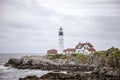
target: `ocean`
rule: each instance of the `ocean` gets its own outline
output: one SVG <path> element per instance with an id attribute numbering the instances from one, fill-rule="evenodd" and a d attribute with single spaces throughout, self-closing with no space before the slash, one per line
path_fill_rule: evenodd
<path id="1" fill-rule="evenodd" d="M 21 53 L 11 54 L 1 54 L 0 52 L 0 80 L 18 80 L 20 78 L 27 77 L 25 76 L 32 75 L 36 75 L 40 77 L 41 76 L 48 73 L 48 71 L 37 70 L 23 69 L 18 69 L 10 67 L 6 67 L 2 66 L 10 59 L 8 58 L 19 58 L 23 56 L 28 55 L 28 56 L 31 55 L 37 55 L 35 54 L 21 54 L 23 53 L 19 54 Z"/>

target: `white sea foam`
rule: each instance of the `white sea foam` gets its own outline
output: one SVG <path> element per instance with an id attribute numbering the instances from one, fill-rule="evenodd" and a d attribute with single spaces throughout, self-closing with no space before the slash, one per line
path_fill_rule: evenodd
<path id="1" fill-rule="evenodd" d="M 62 73 L 67 74 L 67 71 L 57 71 L 59 72 L 55 71 L 51 71 L 49 72 L 56 73 Z"/>
<path id="2" fill-rule="evenodd" d="M 61 73 L 67 74 L 67 72 L 65 71 L 61 71 Z"/>
<path id="3" fill-rule="evenodd" d="M 0 70 L 4 70 L 9 69 L 9 67 L 5 67 L 4 65 L 0 65 Z"/>
<path id="4" fill-rule="evenodd" d="M 27 77 L 25 76 L 32 75 L 37 75 L 38 77 L 48 73 L 49 71 L 36 70 L 22 69 L 18 69 L 10 67 L 6 67 L 2 64 L 5 64 L 9 59 L 13 57 L 15 58 L 18 57 L 16 58 L 23 56 L 25 56 L 25 54 L 3 54 L 1 55 L 0 53 L 0 80 L 18 80 L 20 78 Z"/>

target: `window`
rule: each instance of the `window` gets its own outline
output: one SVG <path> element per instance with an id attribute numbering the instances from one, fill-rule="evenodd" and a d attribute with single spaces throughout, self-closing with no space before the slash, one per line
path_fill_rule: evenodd
<path id="1" fill-rule="evenodd" d="M 78 48 L 81 48 L 81 46 L 78 46 Z"/>

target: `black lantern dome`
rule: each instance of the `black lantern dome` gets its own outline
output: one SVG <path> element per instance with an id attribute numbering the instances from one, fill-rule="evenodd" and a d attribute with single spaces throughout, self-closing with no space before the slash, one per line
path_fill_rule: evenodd
<path id="1" fill-rule="evenodd" d="M 63 28 L 61 26 L 59 29 L 59 35 L 61 35 L 62 37 L 63 33 Z"/>

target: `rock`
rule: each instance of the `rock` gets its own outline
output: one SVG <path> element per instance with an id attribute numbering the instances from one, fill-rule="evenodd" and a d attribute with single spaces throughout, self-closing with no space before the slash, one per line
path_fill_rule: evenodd
<path id="1" fill-rule="evenodd" d="M 117 70 L 110 70 L 106 72 L 106 75 L 109 76 L 120 76 L 120 69 L 115 69 Z"/>
<path id="2" fill-rule="evenodd" d="M 19 59 L 11 58 L 10 60 L 9 58 L 8 64 L 13 64 L 18 65 L 22 64 L 23 60 L 24 59 Z"/>
<path id="3" fill-rule="evenodd" d="M 39 77 L 38 77 L 34 75 L 35 76 L 28 76 L 24 78 L 19 78 L 19 80 L 40 80 Z"/>
<path id="4" fill-rule="evenodd" d="M 73 76 L 68 74 L 60 73 L 54 73 L 50 72 L 52 73 L 48 73 L 40 77 L 40 79 L 45 80 L 73 80 L 77 79 L 73 74 Z"/>
<path id="5" fill-rule="evenodd" d="M 52 79 L 57 80 L 73 80 L 71 79 L 76 80 L 120 80 L 120 69 L 111 67 L 106 65 L 106 61 L 105 60 L 107 59 L 103 59 L 101 58 L 97 60 L 96 58 L 96 62 L 97 64 L 93 66 L 89 64 L 71 64 L 70 62 L 66 63 L 60 63 L 62 64 L 53 61 L 51 60 L 45 59 L 41 57 L 37 56 L 25 56 L 19 59 L 17 59 L 13 58 L 9 59 L 8 63 L 5 64 L 5 66 L 9 66 L 9 65 L 19 69 L 27 69 L 25 68 L 34 69 L 46 70 L 50 71 L 48 70 L 57 71 L 54 73 L 49 73 L 44 75 L 40 77 L 34 76 L 28 76 L 24 78 L 20 78 L 19 80 L 37 80 L 41 79 L 43 80 L 47 79 L 48 80 Z M 62 73 L 56 73 L 61 71 L 65 71 L 69 73 L 66 74 Z M 92 73 L 87 73 L 89 71 Z M 91 61 L 90 63 L 92 63 Z"/>
<path id="6" fill-rule="evenodd" d="M 40 58 L 33 56 L 35 57 L 31 56 L 33 57 L 27 56 L 25 57 L 20 58 L 22 59 L 17 59 L 13 58 L 9 59 L 8 63 L 5 64 L 5 66 L 9 66 L 9 65 L 16 68 L 21 69 L 27 69 L 25 68 L 36 69 L 47 70 L 62 71 L 90 71 L 94 69 L 94 67 L 87 65 L 72 64 L 61 64 L 54 62 L 53 62 L 50 60 Z"/>
<path id="7" fill-rule="evenodd" d="M 93 73 L 89 73 L 79 72 L 76 73 L 72 72 L 72 74 L 59 73 L 55 72 L 56 73 L 51 72 L 49 73 L 48 73 L 40 77 L 34 76 L 28 76 L 24 78 L 20 78 L 19 80 L 120 80 L 120 76 L 111 76 L 101 75 Z"/>
<path id="8" fill-rule="evenodd" d="M 113 76 L 120 76 L 120 69 L 115 69 L 108 67 L 104 67 L 100 68 L 96 67 L 93 72 L 94 73 L 100 75 Z"/>
<path id="9" fill-rule="evenodd" d="M 7 66 L 5 67 L 10 66 L 16 67 L 19 66 L 23 63 L 23 59 L 22 58 L 20 59 L 10 58 L 8 62 L 9 63 L 4 64 L 4 66 Z"/>

